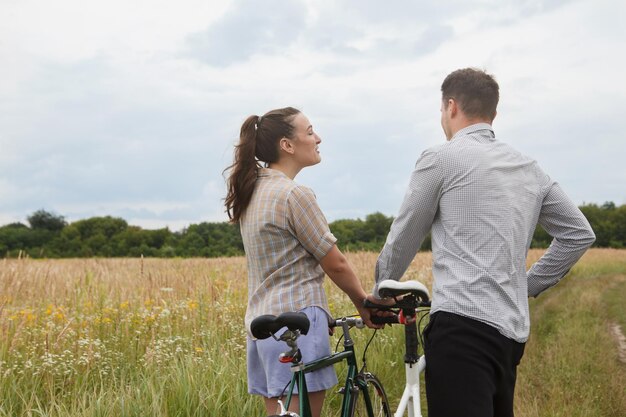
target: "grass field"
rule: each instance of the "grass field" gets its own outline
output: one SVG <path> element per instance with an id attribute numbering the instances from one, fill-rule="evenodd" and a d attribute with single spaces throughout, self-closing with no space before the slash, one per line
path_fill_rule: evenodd
<path id="1" fill-rule="evenodd" d="M 247 281 L 244 258 L 173 259 L 0 260 L 0 417 L 139 416 L 173 417 L 202 416 L 264 416 L 261 401 L 246 394 L 245 334 L 242 323 L 246 302 Z M 626 352 L 620 352 L 616 328 L 626 332 L 626 250 L 591 249 L 563 282 L 531 302 L 532 331 L 519 372 L 516 401 L 516 416 L 626 416 Z M 388 328 L 377 334 L 368 352 L 369 369 L 381 377 L 395 408 L 403 386 L 403 340 L 400 328 Z M 376 253 L 350 253 L 349 259 L 369 290 Z M 419 253 L 409 269 L 406 279 L 417 279 L 431 287 L 430 253 Z M 348 299 L 328 283 L 329 302 L 335 316 L 354 313 Z M 340 395 L 331 394 L 324 415 L 336 416 Z M 357 332 L 357 350 L 362 348 L 371 330 Z M 541 251 L 530 251 L 529 262 L 539 258 Z"/>

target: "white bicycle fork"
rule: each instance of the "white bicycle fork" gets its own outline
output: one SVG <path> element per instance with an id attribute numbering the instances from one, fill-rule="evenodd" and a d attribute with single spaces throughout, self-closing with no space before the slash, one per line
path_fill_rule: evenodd
<path id="1" fill-rule="evenodd" d="M 402 417 L 408 408 L 408 417 L 422 417 L 420 398 L 420 381 L 419 376 L 424 371 L 426 364 L 424 355 L 422 355 L 416 364 L 405 364 L 406 378 L 406 386 L 394 417 Z"/>

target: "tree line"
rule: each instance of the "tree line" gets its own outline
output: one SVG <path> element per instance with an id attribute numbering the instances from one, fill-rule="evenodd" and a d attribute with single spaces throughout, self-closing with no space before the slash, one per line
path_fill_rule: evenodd
<path id="1" fill-rule="evenodd" d="M 214 257 L 243 255 L 243 246 L 238 225 L 225 222 L 205 222 L 193 224 L 176 233 L 166 228 L 150 230 L 128 224 L 124 219 L 110 216 L 96 217 L 68 223 L 63 216 L 40 209 L 27 217 L 28 224 L 17 222 L 0 227 L 0 257 L 62 258 L 81 257 Z M 345 251 L 381 251 L 394 218 L 377 212 L 366 216 L 364 220 L 344 219 L 330 223 L 330 229 L 338 240 L 338 246 Z M 595 247 L 626 248 L 626 205 L 617 206 L 610 201 L 602 205 L 586 204 L 580 207 L 596 234 Z M 533 236 L 531 248 L 547 248 L 552 239 L 541 227 L 537 227 Z M 421 250 L 430 250 L 430 235 L 422 245 Z"/>

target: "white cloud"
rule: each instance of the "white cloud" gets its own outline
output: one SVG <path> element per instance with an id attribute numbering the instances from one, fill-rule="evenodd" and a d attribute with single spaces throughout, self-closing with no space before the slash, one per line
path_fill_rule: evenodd
<path id="1" fill-rule="evenodd" d="M 191 49 L 190 54 L 203 62 L 220 67 L 247 61 L 255 54 L 270 53 L 279 53 L 299 37 L 301 31 L 305 29 L 306 10 L 303 3 L 297 1 L 287 2 L 272 0 L 267 0 L 260 4 L 255 5 L 243 2 L 235 2 L 225 13 L 222 19 L 209 26 L 207 30 L 193 34 L 188 37 L 188 42 Z"/>
<path id="2" fill-rule="evenodd" d="M 185 0 L 184 4 L 170 2 L 163 0 L 144 0 L 129 2 L 121 0 L 113 0 L 106 2 L 88 2 L 77 0 L 62 0 L 55 2 L 41 2 L 34 0 L 4 2 L 1 7 L 3 13 L 1 33 L 4 45 L 18 47 L 15 53 L 31 54 L 43 60 L 69 62 L 89 59 L 104 51 L 116 56 L 125 56 L 132 53 L 157 53 L 176 50 L 179 44 L 190 31 L 198 30 L 219 19 L 230 5 L 230 1 L 213 1 Z M 3 47 L 3 53 L 7 52 Z"/>
<path id="3" fill-rule="evenodd" d="M 322 137 L 322 165 L 302 171 L 297 180 L 313 188 L 328 218 L 355 217 L 378 211 L 395 216 L 410 172 L 421 151 L 443 141 L 439 120 L 439 85 L 448 72 L 464 66 L 486 67 L 500 81 L 502 98 L 495 126 L 498 136 L 536 158 L 565 188 L 576 202 L 625 202 L 626 171 L 619 160 L 626 153 L 621 124 L 620 103 L 626 102 L 626 85 L 622 82 L 625 5 L 617 1 L 515 1 L 395 2 L 394 6 L 374 0 L 354 4 L 323 0 L 294 1 L 270 14 L 243 1 L 211 2 L 188 0 L 174 4 L 160 1 L 90 3 L 73 0 L 46 3 L 29 0 L 0 4 L 0 61 L 0 71 L 0 177 L 1 219 L 20 219 L 42 207 L 73 218 L 111 214 L 152 227 L 227 219 L 221 204 L 225 193 L 222 171 L 230 162 L 241 122 L 249 115 L 288 105 L 299 107 L 307 114 Z"/>

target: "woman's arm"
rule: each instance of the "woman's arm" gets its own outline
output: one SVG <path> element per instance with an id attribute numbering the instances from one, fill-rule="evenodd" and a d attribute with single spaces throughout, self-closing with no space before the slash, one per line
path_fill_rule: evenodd
<path id="1" fill-rule="evenodd" d="M 321 267 L 330 278 L 343 292 L 347 294 L 357 309 L 361 317 L 366 325 L 371 328 L 379 328 L 383 326 L 374 325 L 370 320 L 371 311 L 362 305 L 367 295 L 349 263 L 347 259 L 335 244 L 331 249 L 320 261 Z"/>

